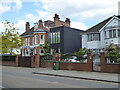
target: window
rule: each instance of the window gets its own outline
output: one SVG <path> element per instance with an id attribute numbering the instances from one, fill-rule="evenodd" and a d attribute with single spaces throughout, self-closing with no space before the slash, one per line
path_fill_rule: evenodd
<path id="1" fill-rule="evenodd" d="M 120 37 L 120 29 L 118 29 L 118 37 Z"/>
<path id="2" fill-rule="evenodd" d="M 25 41 L 26 46 L 29 46 L 30 44 L 30 38 L 26 38 Z"/>
<path id="3" fill-rule="evenodd" d="M 50 40 L 51 44 L 56 43 L 60 43 L 60 32 L 52 32 L 50 35 Z"/>
<path id="4" fill-rule="evenodd" d="M 44 49 L 40 49 L 40 55 L 44 55 Z"/>
<path id="5" fill-rule="evenodd" d="M 100 34 L 98 33 L 94 33 L 92 34 L 88 34 L 88 41 L 95 41 L 100 40 Z"/>
<path id="6" fill-rule="evenodd" d="M 96 40 L 94 41 L 99 40 L 100 40 L 100 34 L 93 34 L 93 40 Z"/>
<path id="7" fill-rule="evenodd" d="M 113 38 L 117 37 L 116 36 L 116 29 L 114 29 L 113 32 Z"/>
<path id="8" fill-rule="evenodd" d="M 35 35 L 35 44 L 38 44 L 38 35 Z"/>
<path id="9" fill-rule="evenodd" d="M 40 44 L 44 44 L 44 35 L 40 35 Z"/>
<path id="10" fill-rule="evenodd" d="M 112 30 L 110 30 L 109 33 L 109 38 L 112 38 Z"/>
<path id="11" fill-rule="evenodd" d="M 55 36 L 55 32 L 53 32 L 53 38 L 52 36 L 53 42 L 54 44 L 56 40 L 55 41 L 56 34 Z"/>
<path id="12" fill-rule="evenodd" d="M 52 40 L 53 35 L 52 34 L 54 33 L 50 33 L 50 43 L 53 43 L 53 38 Z"/>
<path id="13" fill-rule="evenodd" d="M 57 33 L 58 37 L 58 42 L 56 43 L 60 43 L 60 32 L 57 32 L 58 34 Z"/>
<path id="14" fill-rule="evenodd" d="M 34 37 L 32 37 L 32 45 L 34 45 Z"/>

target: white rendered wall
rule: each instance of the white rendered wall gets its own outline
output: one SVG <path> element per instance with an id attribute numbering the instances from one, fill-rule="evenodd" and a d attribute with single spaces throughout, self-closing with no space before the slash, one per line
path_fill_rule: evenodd
<path id="1" fill-rule="evenodd" d="M 87 48 L 87 35 L 82 35 L 82 48 Z"/>

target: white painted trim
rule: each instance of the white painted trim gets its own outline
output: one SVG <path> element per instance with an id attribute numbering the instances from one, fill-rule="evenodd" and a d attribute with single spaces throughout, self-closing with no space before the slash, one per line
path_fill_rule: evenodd
<path id="1" fill-rule="evenodd" d="M 46 33 L 47 32 L 34 32 L 34 34 Z"/>
<path id="2" fill-rule="evenodd" d="M 100 33 L 103 29 L 104 28 L 114 19 L 116 19 L 120 20 L 120 19 L 119 19 L 115 16 L 105 24 L 99 31 Z"/>

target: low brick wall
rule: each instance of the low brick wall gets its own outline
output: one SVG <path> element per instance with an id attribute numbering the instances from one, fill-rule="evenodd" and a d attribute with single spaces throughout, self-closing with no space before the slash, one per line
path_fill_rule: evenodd
<path id="1" fill-rule="evenodd" d="M 0 65 L 5 66 L 17 66 L 16 63 L 17 62 L 11 61 L 3 61 L 1 62 L 0 60 Z"/>
<path id="2" fill-rule="evenodd" d="M 44 61 L 40 62 L 40 67 L 45 68 L 53 68 L 53 61 L 51 60 L 47 61 L 49 60 Z"/>
<path id="3" fill-rule="evenodd" d="M 116 73 L 120 73 L 120 64 L 107 63 L 106 60 L 106 54 L 105 53 L 101 53 L 101 72 L 105 72 Z"/>
<path id="4" fill-rule="evenodd" d="M 100 71 L 105 72 L 116 73 L 120 73 L 120 64 L 107 64 L 107 63 L 101 66 L 101 68 L 102 70 Z"/>
<path id="5" fill-rule="evenodd" d="M 60 62 L 60 70 L 70 70 L 83 71 L 89 71 L 90 73 L 91 69 L 87 63 L 82 63 L 68 62 Z"/>

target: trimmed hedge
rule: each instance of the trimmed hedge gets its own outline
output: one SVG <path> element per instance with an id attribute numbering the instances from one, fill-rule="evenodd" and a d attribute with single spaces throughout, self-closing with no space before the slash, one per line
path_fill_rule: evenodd
<path id="1" fill-rule="evenodd" d="M 0 56 L 1 59 L 0 60 L 3 61 L 15 61 L 16 56 Z"/>

